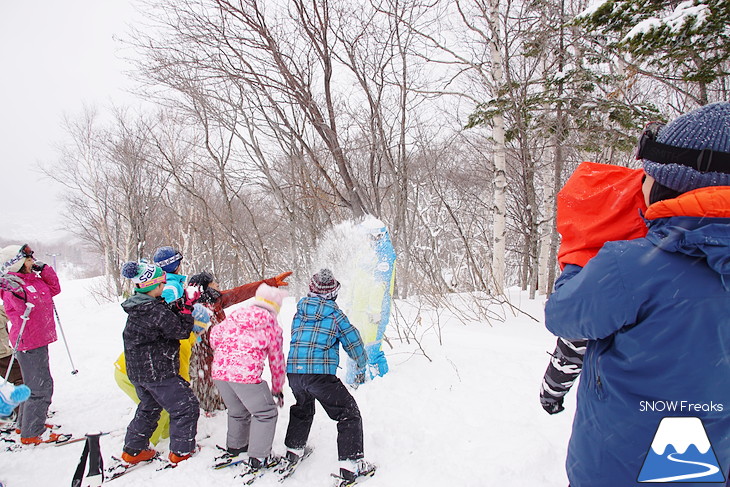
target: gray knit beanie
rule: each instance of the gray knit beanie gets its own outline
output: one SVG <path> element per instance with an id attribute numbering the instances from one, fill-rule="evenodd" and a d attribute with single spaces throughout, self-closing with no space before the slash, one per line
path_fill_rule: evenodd
<path id="1" fill-rule="evenodd" d="M 718 152 L 730 152 L 730 102 L 720 102 L 707 105 L 692 111 L 679 117 L 660 129 L 656 140 L 660 143 L 683 148 L 699 150 L 708 149 Z M 726 173 L 709 171 L 705 172 L 688 166 L 670 163 L 659 163 L 644 158 L 643 163 L 644 171 L 656 180 L 659 184 L 681 193 L 708 186 L 730 186 L 730 174 Z"/>

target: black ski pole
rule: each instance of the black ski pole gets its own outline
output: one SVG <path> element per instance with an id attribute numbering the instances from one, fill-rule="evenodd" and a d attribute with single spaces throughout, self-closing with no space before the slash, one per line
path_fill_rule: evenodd
<path id="1" fill-rule="evenodd" d="M 75 367 L 65 335 L 55 304 L 54 303 L 53 307 L 57 323 L 62 336 L 63 341 L 70 361 L 72 368 L 71 374 L 74 375 L 78 373 L 78 371 Z"/>

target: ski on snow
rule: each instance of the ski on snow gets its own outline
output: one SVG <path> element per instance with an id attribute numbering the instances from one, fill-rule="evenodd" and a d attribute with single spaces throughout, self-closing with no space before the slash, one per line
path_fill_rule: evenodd
<path id="1" fill-rule="evenodd" d="M 158 453 L 157 455 L 148 460 L 133 464 L 126 463 L 118 457 L 112 456 L 112 460 L 116 463 L 115 464 L 104 469 L 104 481 L 107 482 L 118 478 L 125 475 L 130 472 L 138 469 L 147 465 L 150 465 L 162 461 Z"/>
<path id="2" fill-rule="evenodd" d="M 218 469 L 225 468 L 230 466 L 243 464 L 249 468 L 247 470 L 237 475 L 241 480 L 244 485 L 252 485 L 255 481 L 264 476 L 268 476 L 272 475 L 277 477 L 278 482 L 284 482 L 287 478 L 291 477 L 302 462 L 312 454 L 313 448 L 306 447 L 302 455 L 295 460 L 286 457 L 282 457 L 279 463 L 268 468 L 264 468 L 254 469 L 249 466 L 246 460 L 239 460 L 220 466 L 213 466 Z"/>

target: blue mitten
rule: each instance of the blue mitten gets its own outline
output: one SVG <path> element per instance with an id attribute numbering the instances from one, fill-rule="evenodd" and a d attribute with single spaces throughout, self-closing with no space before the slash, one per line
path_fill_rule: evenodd
<path id="1" fill-rule="evenodd" d="M 383 376 L 388 372 L 389 368 L 384 352 L 378 348 L 379 343 L 374 346 L 367 347 L 368 361 L 368 369 L 370 374 L 370 378 L 373 378 L 377 376 Z"/>
<path id="2" fill-rule="evenodd" d="M 191 314 L 195 320 L 200 322 L 206 324 L 210 323 L 210 314 L 207 308 L 203 305 L 197 302 L 193 307 Z"/>
<path id="3" fill-rule="evenodd" d="M 11 415 L 16 406 L 29 398 L 31 393 L 30 389 L 25 385 L 16 386 L 0 378 L 0 417 L 6 417 Z"/>

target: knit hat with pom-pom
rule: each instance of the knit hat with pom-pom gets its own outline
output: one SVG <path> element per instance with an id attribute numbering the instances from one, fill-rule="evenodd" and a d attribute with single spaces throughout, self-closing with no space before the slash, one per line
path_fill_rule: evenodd
<path id="1" fill-rule="evenodd" d="M 146 293 L 151 291 L 160 284 L 166 282 L 166 274 L 159 266 L 149 263 L 144 260 L 137 262 L 132 261 L 124 264 L 121 273 L 123 277 L 131 279 L 136 284 L 135 292 L 142 293 Z"/>
<path id="2" fill-rule="evenodd" d="M 276 316 L 280 311 L 283 299 L 287 296 L 286 292 L 275 287 L 270 286 L 264 283 L 262 283 L 257 289 L 254 300 L 252 304 L 259 307 L 266 309 L 271 312 Z"/>
<path id="3" fill-rule="evenodd" d="M 309 287 L 310 291 L 310 294 L 314 294 L 324 298 L 334 300 L 337 296 L 340 288 L 340 284 L 334 277 L 331 270 L 326 268 L 324 268 L 312 276 Z"/>

